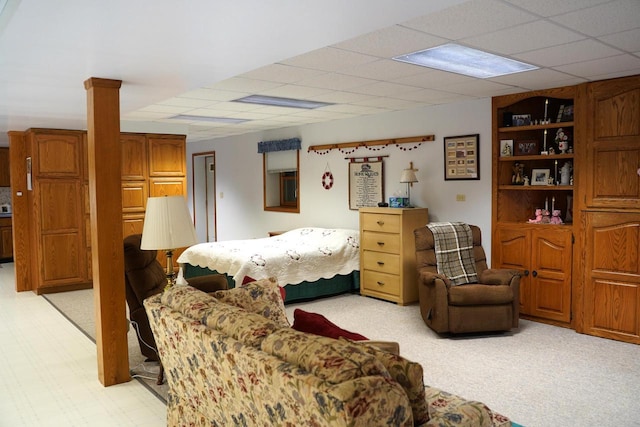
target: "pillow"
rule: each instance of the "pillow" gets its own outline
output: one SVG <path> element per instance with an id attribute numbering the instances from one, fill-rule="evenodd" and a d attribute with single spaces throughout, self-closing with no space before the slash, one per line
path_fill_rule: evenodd
<path id="1" fill-rule="evenodd" d="M 282 327 L 290 327 L 279 288 L 275 278 L 269 278 L 245 283 L 244 285 L 227 290 L 216 291 L 212 295 L 219 301 L 242 308 L 250 312 L 259 314 L 271 320 Z"/>
<path id="2" fill-rule="evenodd" d="M 367 338 L 359 334 L 345 330 L 339 327 L 320 314 L 307 312 L 297 308 L 294 311 L 294 321 L 292 328 L 299 331 L 336 339 L 343 337 L 356 341 L 367 340 Z"/>
<path id="3" fill-rule="evenodd" d="M 245 276 L 242 281 L 242 286 L 243 286 L 251 282 L 255 282 L 256 280 L 249 276 Z M 280 286 L 279 285 L 279 289 L 283 302 L 286 301 L 286 291 L 284 287 Z"/>
<path id="4" fill-rule="evenodd" d="M 422 366 L 418 363 L 410 361 L 398 355 L 387 352 L 382 350 L 375 345 L 366 342 L 351 343 L 374 357 L 383 364 L 391 377 L 402 386 L 409 399 L 412 409 L 414 421 L 414 425 L 419 426 L 423 425 L 429 421 L 429 411 L 428 404 L 426 400 Z"/>

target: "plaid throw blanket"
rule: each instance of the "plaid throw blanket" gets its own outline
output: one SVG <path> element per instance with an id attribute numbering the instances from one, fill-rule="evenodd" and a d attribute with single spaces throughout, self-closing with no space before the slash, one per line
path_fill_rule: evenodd
<path id="1" fill-rule="evenodd" d="M 444 275 L 450 279 L 453 285 L 458 285 L 477 282 L 477 275 L 475 267 L 475 261 L 473 253 L 473 242 L 471 229 L 467 224 L 459 222 L 441 222 L 427 224 L 427 226 L 432 232 L 434 236 L 434 243 L 437 266 L 438 273 Z"/>

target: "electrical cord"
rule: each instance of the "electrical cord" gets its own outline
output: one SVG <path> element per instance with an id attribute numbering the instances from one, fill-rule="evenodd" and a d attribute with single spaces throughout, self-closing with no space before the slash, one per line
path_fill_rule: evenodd
<path id="1" fill-rule="evenodd" d="M 144 361 L 135 367 L 130 369 L 130 374 L 132 378 L 139 378 L 153 381 L 157 379 L 155 378 L 146 376 L 135 372 L 136 370 L 141 369 L 146 373 L 152 374 L 157 376 L 159 372 L 159 365 L 157 370 L 149 370 Z M 141 343 L 142 343 L 147 347 L 152 350 L 159 356 L 157 349 L 152 346 L 145 341 L 141 336 L 138 323 L 129 319 L 129 323 L 133 326 L 137 336 Z"/>

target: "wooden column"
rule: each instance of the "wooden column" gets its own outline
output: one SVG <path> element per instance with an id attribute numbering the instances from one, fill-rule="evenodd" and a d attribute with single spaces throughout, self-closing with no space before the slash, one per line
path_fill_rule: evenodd
<path id="1" fill-rule="evenodd" d="M 96 78 L 91 77 L 83 83 L 87 92 L 87 115 L 89 183 L 91 222 L 93 284 L 95 297 L 96 337 L 99 381 L 106 386 L 130 381 L 128 354 L 122 223 L 120 123 L 119 106 L 119 91 L 122 81 Z"/>
<path id="2" fill-rule="evenodd" d="M 29 234 L 31 221 L 30 215 L 34 208 L 29 200 L 29 190 L 27 186 L 27 158 L 29 154 L 25 132 L 9 131 L 9 149 L 11 177 L 12 207 L 13 213 L 12 217 L 13 249 L 14 255 L 15 283 L 17 292 L 32 290 L 34 288 L 31 272 L 32 261 L 31 238 Z"/>

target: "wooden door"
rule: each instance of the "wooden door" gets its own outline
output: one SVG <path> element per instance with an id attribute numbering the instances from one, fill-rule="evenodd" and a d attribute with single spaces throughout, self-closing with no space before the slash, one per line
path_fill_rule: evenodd
<path id="1" fill-rule="evenodd" d="M 9 148 L 0 148 L 0 187 L 10 187 L 10 171 L 9 152 Z"/>
<path id="2" fill-rule="evenodd" d="M 537 317 L 567 323 L 571 321 L 572 235 L 571 229 L 558 226 L 548 225 L 541 228 L 532 230 L 531 247 L 531 268 L 529 296 L 531 300 L 530 314 Z"/>
<path id="3" fill-rule="evenodd" d="M 149 177 L 166 176 L 186 176 L 186 161 L 185 136 L 160 137 L 148 136 L 149 162 Z"/>
<path id="4" fill-rule="evenodd" d="M 0 258 L 11 258 L 13 255 L 13 246 L 12 229 L 9 225 L 9 227 L 0 227 Z"/>
<path id="5" fill-rule="evenodd" d="M 590 212 L 585 215 L 586 236 L 584 252 L 586 271 L 584 294 L 584 332 L 593 335 L 640 344 L 640 213 Z"/>
<path id="6" fill-rule="evenodd" d="M 530 263 L 531 231 L 523 227 L 499 225 L 493 240 L 493 251 L 494 257 L 491 264 L 495 268 L 502 268 L 519 270 L 521 274 L 520 287 L 520 313 L 525 314 L 531 314 L 531 280 L 530 271 L 531 267 Z"/>
<path id="7" fill-rule="evenodd" d="M 127 181 L 144 181 L 147 176 L 147 144 L 145 135 L 137 134 L 121 134 L 120 140 L 121 142 L 121 168 L 122 180 Z"/>

